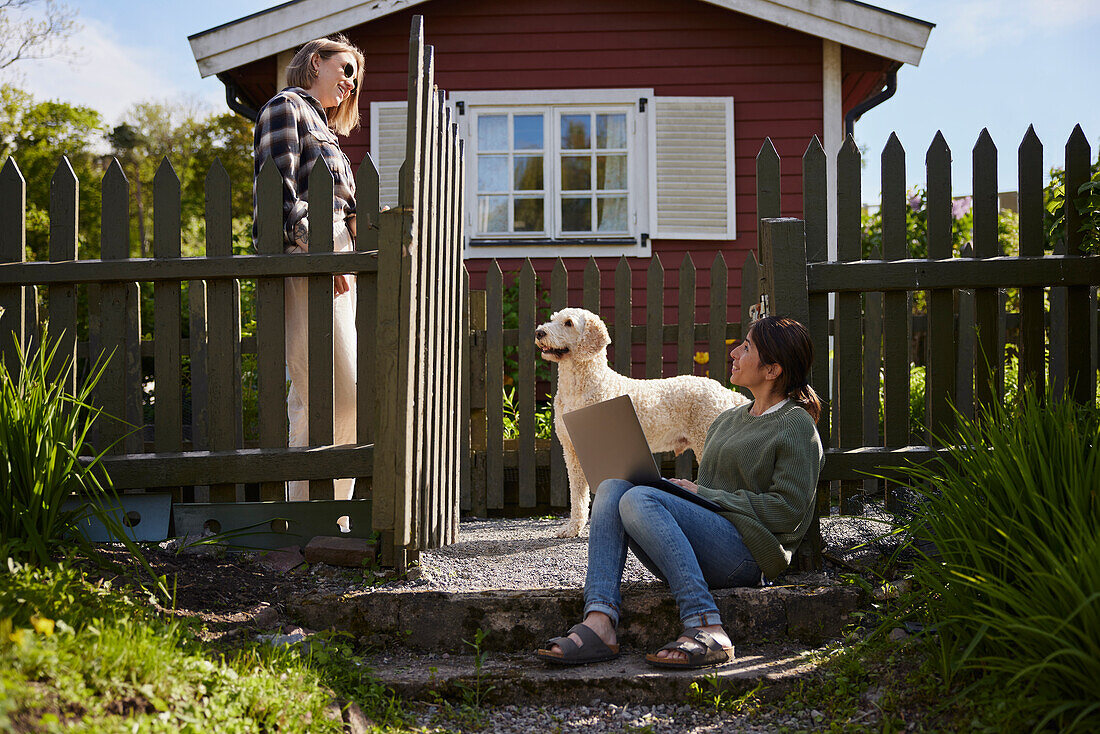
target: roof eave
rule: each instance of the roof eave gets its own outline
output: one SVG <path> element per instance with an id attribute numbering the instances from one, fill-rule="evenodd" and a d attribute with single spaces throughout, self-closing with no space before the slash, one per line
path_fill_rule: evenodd
<path id="1" fill-rule="evenodd" d="M 422 3 L 428 0 L 373 0 L 349 3 L 345 0 L 295 0 L 188 37 L 202 78 L 214 75 L 295 47 L 308 40 L 366 23 Z M 855 0 L 703 0 L 714 5 L 900 62 L 918 66 L 933 24 L 871 6 Z"/>

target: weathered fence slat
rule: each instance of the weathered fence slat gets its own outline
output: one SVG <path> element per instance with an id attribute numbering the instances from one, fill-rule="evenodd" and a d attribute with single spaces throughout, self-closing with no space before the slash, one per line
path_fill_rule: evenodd
<path id="1" fill-rule="evenodd" d="M 973 152 L 974 249 L 973 256 L 983 259 L 1000 256 L 1001 252 L 997 228 L 999 202 L 997 182 L 998 152 L 987 130 L 983 130 Z M 974 290 L 974 318 L 976 337 L 974 367 L 974 407 L 993 405 L 999 373 L 1004 370 L 1003 355 L 998 346 L 997 329 L 999 305 L 997 288 L 983 288 Z"/>
<path id="2" fill-rule="evenodd" d="M 26 259 L 25 225 L 26 217 L 26 183 L 13 158 L 9 156 L 0 173 L 0 263 L 9 262 L 23 263 Z M 0 286 L 0 358 L 14 381 L 19 374 L 16 344 L 23 346 L 25 337 L 24 324 L 25 300 L 25 289 L 21 286 L 7 286 Z"/>
<path id="3" fill-rule="evenodd" d="M 760 290 L 760 277 L 761 267 L 755 252 L 750 250 L 747 254 L 742 266 L 741 274 L 740 333 L 739 337 L 743 339 L 747 334 L 753 320 L 753 308 L 759 304 L 761 295 Z"/>
<path id="4" fill-rule="evenodd" d="M 615 271 L 615 301 L 614 306 L 615 322 L 615 333 L 613 341 L 614 363 L 615 370 L 627 376 L 631 376 L 632 346 L 631 330 L 632 304 L 632 271 L 628 260 L 625 255 L 620 258 Z"/>
<path id="5" fill-rule="evenodd" d="M 1018 150 L 1019 202 L 1020 211 L 1019 232 L 1021 256 L 1042 256 L 1044 246 L 1043 223 L 1044 208 L 1043 199 L 1043 147 L 1033 128 L 1029 128 Z M 1033 382 L 1041 397 L 1045 383 L 1046 359 L 1044 340 L 1044 316 L 1043 289 L 1039 287 L 1020 288 L 1020 326 L 1019 373 L 1020 385 L 1025 381 Z"/>
<path id="6" fill-rule="evenodd" d="M 664 269 L 656 252 L 651 259 L 647 275 L 646 326 L 646 357 L 645 376 L 650 379 L 663 377 L 663 331 L 664 309 Z"/>
<path id="7" fill-rule="evenodd" d="M 957 294 L 956 318 L 957 322 L 955 408 L 962 417 L 974 418 L 974 380 L 976 343 L 975 308 L 975 293 L 973 289 L 958 289 Z M 965 243 L 961 249 L 960 258 L 973 258 L 973 249 L 970 243 Z"/>
<path id="8" fill-rule="evenodd" d="M 694 370 L 696 291 L 696 269 L 690 253 L 685 254 L 680 266 L 677 310 L 679 327 L 677 350 L 677 375 L 692 374 Z M 693 451 L 685 451 L 675 459 L 675 473 L 678 478 L 692 479 L 692 471 L 695 458 Z"/>
<path id="9" fill-rule="evenodd" d="M 457 142 L 457 125 L 452 122 L 451 107 L 445 107 L 443 116 L 441 138 L 444 151 L 443 179 L 441 185 L 444 213 L 441 223 L 441 233 L 445 247 L 444 265 L 447 276 L 447 287 L 441 309 L 443 323 L 441 371 L 445 387 L 438 430 L 445 446 L 441 454 L 441 472 L 444 482 L 440 538 L 440 546 L 452 543 L 457 539 L 458 507 L 462 474 L 459 451 L 462 446 L 462 422 L 458 416 L 461 390 L 459 384 L 462 350 L 465 340 L 461 338 L 460 328 L 464 323 L 462 307 L 463 303 L 461 252 L 461 239 L 457 235 L 455 219 L 458 215 L 456 171 Z"/>
<path id="10" fill-rule="evenodd" d="M 1092 331 L 1090 312 L 1095 312 L 1095 299 L 1089 286 L 1073 286 L 1065 289 L 1066 315 L 1064 331 L 1066 375 L 1068 396 L 1084 405 L 1094 405 L 1096 390 L 1096 369 L 1092 366 L 1091 351 L 1082 347 L 1090 341 L 1089 336 Z M 1090 180 L 1091 149 L 1079 123 L 1072 132 L 1065 148 L 1066 256 L 1079 257 L 1085 254 L 1082 248 L 1081 216 L 1073 202 L 1080 187 Z"/>
<path id="11" fill-rule="evenodd" d="M 802 159 L 803 181 L 803 208 L 805 219 L 806 257 L 807 263 L 828 260 L 828 208 L 827 157 L 816 134 L 808 145 Z M 807 299 L 809 312 L 807 326 L 814 344 L 815 357 L 812 373 L 812 384 L 823 403 L 821 415 L 818 421 L 818 430 L 824 446 L 830 447 L 830 419 L 829 324 L 830 318 L 829 293 L 810 293 Z M 824 513 L 828 512 L 828 488 L 823 493 L 819 488 L 818 505 L 824 504 Z"/>
<path id="12" fill-rule="evenodd" d="M 880 381 L 883 320 L 883 293 L 870 291 L 864 294 L 863 351 L 863 393 L 864 399 L 862 407 L 863 433 L 863 445 L 878 446 L 882 445 L 879 433 Z M 864 493 L 874 492 L 878 480 L 868 479 L 864 481 Z M 871 252 L 871 259 L 882 259 L 877 247 Z"/>
<path id="13" fill-rule="evenodd" d="M 780 160 L 771 138 L 767 137 L 764 141 L 756 157 L 756 202 L 757 210 L 756 214 L 758 243 L 761 235 L 761 220 L 781 217 L 781 183 Z"/>
<path id="14" fill-rule="evenodd" d="M 953 291 L 948 288 L 938 288 L 928 291 L 928 353 L 926 379 L 927 409 L 927 424 L 931 433 L 930 440 L 948 435 L 954 424 L 952 407 L 955 391 L 955 367 L 956 363 L 954 297 Z M 952 258 L 951 177 L 951 152 L 942 134 L 938 131 L 926 154 L 927 180 L 927 208 L 928 258 L 934 260 Z"/>
<path id="15" fill-rule="evenodd" d="M 240 316 L 236 303 L 237 280 L 211 279 L 206 284 L 207 326 L 207 386 L 210 409 L 207 414 L 209 448 L 218 451 L 239 448 L 236 439 L 236 417 L 241 410 L 238 401 L 240 370 L 235 358 L 239 348 Z M 228 174 L 220 161 L 215 160 L 206 178 L 206 254 L 214 256 L 228 256 L 232 254 L 232 221 L 230 207 L 230 183 Z M 211 502 L 232 502 L 237 500 L 236 488 L 233 484 L 211 485 Z"/>
<path id="16" fill-rule="evenodd" d="M 597 263 L 594 257 L 589 257 L 587 264 L 583 273 L 583 289 L 582 302 L 584 308 L 599 315 L 601 311 L 601 301 L 600 297 L 601 287 L 601 274 Z"/>
<path id="17" fill-rule="evenodd" d="M 554 413 L 555 423 L 551 448 L 550 481 L 550 504 L 554 507 L 567 506 L 569 499 L 569 489 L 568 476 L 557 428 L 557 410 L 555 405 Z M 550 292 L 552 313 L 567 307 L 568 289 L 568 274 L 563 260 L 558 257 L 551 275 L 551 287 Z M 556 365 L 552 367 L 551 394 L 557 395 L 558 369 Z M 616 310 L 617 319 L 620 314 L 618 304 Z M 629 319 L 629 308 L 626 312 Z M 629 337 L 625 340 L 629 343 Z"/>
<path id="18" fill-rule="evenodd" d="M 256 283 L 257 401 L 260 446 L 264 448 L 286 448 L 288 440 L 286 380 L 285 307 L 285 282 L 283 278 L 259 278 Z M 256 182 L 257 214 L 257 252 L 262 255 L 275 255 L 284 252 L 284 239 L 282 221 L 282 180 L 275 162 L 269 158 L 262 163 Z M 286 500 L 285 482 L 261 483 L 260 492 L 261 500 Z"/>
<path id="19" fill-rule="evenodd" d="M 884 292 L 883 299 L 884 444 L 889 447 L 899 447 L 909 444 L 909 391 L 910 375 L 909 352 L 909 306 L 907 292 Z M 881 155 L 882 185 L 882 226 L 883 258 L 888 261 L 908 258 L 908 250 L 906 226 L 905 153 L 900 140 L 892 133 Z M 887 484 L 887 504 L 893 505 L 892 483 Z"/>
<path id="20" fill-rule="evenodd" d="M 488 509 L 500 509 L 504 508 L 503 485 L 503 322 L 503 277 L 498 263 L 493 259 L 486 277 L 486 340 L 487 360 L 486 375 L 487 459 L 486 476 Z"/>
<path id="21" fill-rule="evenodd" d="M 710 271 L 709 316 L 708 351 L 709 355 L 705 373 L 711 378 L 724 385 L 728 383 L 727 358 L 729 350 L 727 346 L 728 306 L 728 267 L 723 253 L 719 251 L 714 257 Z"/>
<path id="22" fill-rule="evenodd" d="M 487 333 L 486 294 L 485 290 L 469 291 L 469 307 L 471 332 L 468 336 L 470 360 L 469 381 L 470 419 L 470 436 L 471 448 L 475 452 L 472 461 L 469 511 L 475 516 L 485 517 L 489 511 L 486 504 L 487 428 L 486 416 L 487 396 L 486 388 L 487 356 L 486 337 Z"/>
<path id="23" fill-rule="evenodd" d="M 308 413 L 308 446 L 332 445 L 334 441 L 333 411 L 334 405 L 333 313 L 334 283 L 331 275 L 309 276 L 307 283 L 307 337 L 309 364 L 307 384 L 303 386 L 307 395 Z M 308 193 L 310 212 L 328 212 L 333 198 L 333 177 L 324 159 L 320 157 L 310 173 Z M 310 217 L 309 252 L 328 253 L 334 250 L 332 217 L 321 216 Z M 332 479 L 317 479 L 309 481 L 309 499 L 334 499 Z"/>
<path id="24" fill-rule="evenodd" d="M 49 257 L 51 262 L 76 261 L 77 255 L 79 199 L 79 183 L 67 158 L 63 156 L 51 180 L 50 201 Z M 71 368 L 66 383 L 66 390 L 75 394 L 76 385 L 77 301 L 75 285 L 60 284 L 49 287 L 48 294 L 49 337 L 58 345 L 51 367 L 51 380 L 56 381 L 63 366 L 67 363 Z M 178 312 L 177 308 L 177 337 L 176 342 L 178 351 Z M 175 416 L 175 425 L 180 424 L 179 416 Z M 173 384 L 179 385 L 178 378 Z"/>
<path id="25" fill-rule="evenodd" d="M 126 416 L 125 380 L 127 356 L 127 287 L 125 283 L 111 283 L 100 286 L 100 337 L 105 355 L 110 357 L 97 388 L 100 405 L 109 417 L 99 421 L 100 438 L 105 449 L 114 454 L 124 453 L 123 441 L 129 429 L 125 422 Z M 112 162 L 103 178 L 102 189 L 101 257 L 104 261 L 129 258 L 129 186 L 122 168 L 117 159 Z"/>
<path id="26" fill-rule="evenodd" d="M 526 258 L 519 274 L 519 343 L 517 353 L 519 368 L 519 385 L 515 386 L 518 401 L 516 405 L 519 413 L 519 507 L 524 508 L 534 507 L 536 502 L 535 427 L 535 367 L 534 340 L 536 285 L 535 272 L 530 259 Z"/>
<path id="27" fill-rule="evenodd" d="M 419 426 L 418 437 L 416 494 L 418 525 L 413 534 L 414 542 L 418 548 L 436 547 L 440 528 L 440 443 L 436 429 L 439 413 L 441 390 L 439 367 L 441 338 L 438 307 L 446 290 L 441 280 L 442 272 L 440 259 L 443 253 L 440 237 L 440 186 L 441 152 L 438 132 L 441 102 L 435 83 L 427 87 L 425 130 L 425 175 L 422 207 L 417 213 L 424 237 L 421 247 L 417 250 L 420 256 L 417 266 L 420 271 L 417 308 L 420 324 L 417 332 L 423 347 L 419 366 L 420 372 Z M 429 46 L 425 48 L 427 64 L 434 70 L 434 48 Z"/>
<path id="28" fill-rule="evenodd" d="M 863 445 L 863 426 L 861 408 L 863 401 L 862 358 L 862 313 L 860 293 L 842 293 L 837 295 L 834 357 L 836 365 L 838 409 L 836 431 L 837 445 L 841 448 L 855 448 Z M 838 260 L 843 263 L 861 260 L 860 197 L 860 183 L 861 165 L 859 149 L 850 135 L 838 153 Z M 862 484 L 858 482 L 841 482 L 841 514 L 850 514 L 855 511 L 853 499 Z"/>
<path id="29" fill-rule="evenodd" d="M 356 173 L 356 251 L 367 253 L 378 250 L 380 205 L 379 196 L 379 174 L 373 159 L 366 153 Z M 361 272 L 356 275 L 356 328 L 359 351 L 365 355 L 376 355 L 377 295 L 377 272 Z M 375 438 L 377 373 L 375 358 L 357 359 L 356 397 L 357 403 L 357 441 L 361 444 L 373 443 Z"/>
<path id="30" fill-rule="evenodd" d="M 210 448 L 208 437 L 208 414 L 210 407 L 208 395 L 207 291 L 205 281 L 198 280 L 188 282 L 189 363 L 191 382 L 191 446 L 193 450 L 204 450 Z M 193 502 L 209 502 L 209 486 L 195 486 Z"/>

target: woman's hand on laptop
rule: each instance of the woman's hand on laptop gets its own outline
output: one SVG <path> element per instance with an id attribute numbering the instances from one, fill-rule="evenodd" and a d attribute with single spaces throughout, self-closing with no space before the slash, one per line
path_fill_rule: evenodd
<path id="1" fill-rule="evenodd" d="M 698 485 L 688 480 L 676 478 L 670 478 L 668 481 L 682 488 L 697 494 L 698 489 Z"/>

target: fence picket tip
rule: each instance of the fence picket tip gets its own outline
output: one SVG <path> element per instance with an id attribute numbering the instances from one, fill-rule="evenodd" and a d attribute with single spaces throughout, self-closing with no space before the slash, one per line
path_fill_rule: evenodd
<path id="1" fill-rule="evenodd" d="M 820 155 L 824 155 L 824 149 L 817 135 L 815 133 L 808 144 L 803 156 L 804 159 Z"/>
<path id="2" fill-rule="evenodd" d="M 773 142 L 770 137 L 765 137 L 765 138 L 757 155 L 757 162 L 771 158 L 778 159 L 779 157 Z"/>

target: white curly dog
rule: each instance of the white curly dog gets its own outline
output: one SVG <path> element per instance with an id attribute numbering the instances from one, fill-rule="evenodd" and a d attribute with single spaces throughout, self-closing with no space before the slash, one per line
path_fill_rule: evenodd
<path id="1" fill-rule="evenodd" d="M 587 523 L 589 514 L 589 488 L 567 432 L 562 416 L 566 413 L 625 394 L 630 395 L 650 447 L 655 452 L 673 450 L 677 455 L 691 448 L 697 457 L 701 455 L 707 430 L 715 418 L 724 411 L 747 402 L 747 398 L 708 378 L 688 375 L 661 379 L 633 379 L 613 371 L 608 365 L 606 351 L 611 342 L 606 326 L 596 314 L 583 309 L 567 308 L 553 314 L 550 321 L 539 326 L 535 333 L 535 343 L 544 359 L 558 363 L 558 382 L 554 401 L 555 431 L 563 447 L 570 485 L 570 520 L 557 537 L 575 537 Z"/>

